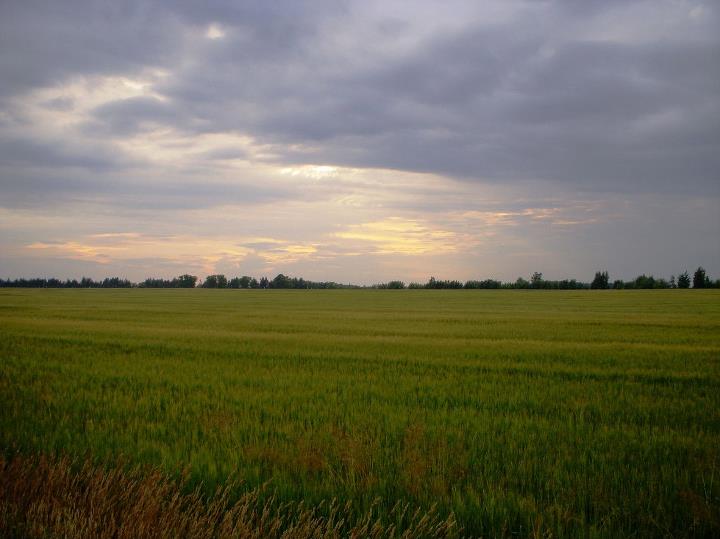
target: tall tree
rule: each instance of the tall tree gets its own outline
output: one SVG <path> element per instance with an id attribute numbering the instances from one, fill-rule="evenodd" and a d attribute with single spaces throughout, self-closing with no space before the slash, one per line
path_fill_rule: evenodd
<path id="1" fill-rule="evenodd" d="M 694 274 L 693 279 L 693 288 L 706 288 L 706 272 L 703 267 L 698 267 Z"/>
<path id="2" fill-rule="evenodd" d="M 689 275 L 687 271 L 684 272 L 678 276 L 677 281 L 677 288 L 685 289 L 690 288 L 691 280 Z"/>
<path id="3" fill-rule="evenodd" d="M 601 272 L 596 272 L 593 280 L 591 284 L 591 289 L 609 289 L 609 275 L 607 271 L 603 271 Z"/>

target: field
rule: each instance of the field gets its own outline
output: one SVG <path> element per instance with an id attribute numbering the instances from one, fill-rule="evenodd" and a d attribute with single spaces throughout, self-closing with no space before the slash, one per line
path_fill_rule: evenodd
<path id="1" fill-rule="evenodd" d="M 373 515 L 385 525 L 411 526 L 390 510 L 400 500 L 423 516 L 433 505 L 439 522 L 452 514 L 462 535 L 493 537 L 711 537 L 720 535 L 720 291 L 400 291 L 92 290 L 13 290 L 0 290 L 0 446 L 3 456 L 0 474 L 9 474 L 14 461 L 68 456 L 78 461 L 67 466 L 110 469 L 119 461 L 126 470 L 156 469 L 182 492 L 209 494 L 229 483 L 228 504 L 248 492 L 278 512 L 301 500 L 319 516 L 329 515 L 330 499 L 342 504 L 346 523 Z M 7 490 L 0 497 L 6 519 L 13 501 Z"/>

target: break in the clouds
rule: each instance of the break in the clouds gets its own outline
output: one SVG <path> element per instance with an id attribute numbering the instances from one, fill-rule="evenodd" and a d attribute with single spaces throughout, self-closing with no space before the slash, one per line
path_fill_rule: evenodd
<path id="1" fill-rule="evenodd" d="M 667 276 L 702 264 L 712 273 L 720 270 L 720 7 L 713 1 L 690 0 L 599 2 L 543 1 L 451 2 L 293 2 L 2 2 L 0 17 L 0 276 L 121 274 L 134 278 L 190 271 L 260 274 L 284 271 L 317 279 L 364 282 L 392 279 L 514 277 L 542 270 L 547 276 L 588 278 L 593 270 L 606 268 L 620 278 L 651 271 Z"/>

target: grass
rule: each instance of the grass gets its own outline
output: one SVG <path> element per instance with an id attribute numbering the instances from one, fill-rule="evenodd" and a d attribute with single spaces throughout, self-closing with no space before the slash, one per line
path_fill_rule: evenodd
<path id="1" fill-rule="evenodd" d="M 0 445 L 8 460 L 45 458 L 49 463 L 66 454 L 112 471 L 117 461 L 156 468 L 186 496 L 198 490 L 206 497 L 229 485 L 229 506 L 253 491 L 260 506 L 271 498 L 281 504 L 300 502 L 327 519 L 332 498 L 342 503 L 345 522 L 361 522 L 373 513 L 384 527 L 392 525 L 398 501 L 425 512 L 435 505 L 437 523 L 452 514 L 463 534 L 493 537 L 714 537 L 720 531 L 720 292 L 712 290 L 620 291 L 424 291 L 64 290 L 0 290 Z"/>
<path id="2" fill-rule="evenodd" d="M 231 482 L 206 498 L 198 488 L 182 494 L 183 483 L 176 483 L 157 470 L 137 467 L 129 470 L 122 465 L 98 466 L 87 460 L 79 462 L 63 458 L 35 458 L 15 455 L 10 461 L 0 458 L 0 530 L 6 539 L 61 537 L 68 539 L 149 539 L 168 538 L 203 539 L 221 537 L 248 539 L 299 539 L 349 537 L 354 538 L 455 537 L 458 530 L 452 517 L 440 520 L 434 512 L 409 511 L 408 504 L 397 503 L 389 515 L 392 523 L 386 525 L 378 520 L 372 508 L 359 518 L 353 514 L 351 504 L 340 505 L 334 499 L 325 507 L 306 507 L 302 502 L 281 504 L 258 488 L 245 492 L 234 502 L 230 502 L 230 492 L 242 488 L 242 483 Z"/>

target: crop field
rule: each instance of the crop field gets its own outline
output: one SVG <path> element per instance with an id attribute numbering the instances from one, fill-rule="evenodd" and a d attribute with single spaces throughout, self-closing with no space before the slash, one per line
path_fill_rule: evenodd
<path id="1" fill-rule="evenodd" d="M 227 484 L 228 505 L 251 491 L 258 505 L 281 511 L 299 502 L 319 518 L 331 518 L 333 499 L 342 506 L 343 519 L 334 533 L 344 535 L 350 524 L 370 517 L 398 533 L 498 537 L 714 537 L 720 536 L 720 291 L 702 290 L 544 292 L 540 291 L 342 290 L 0 290 L 0 483 L 8 484 L 13 462 L 23 459 L 45 467 L 72 460 L 68 467 L 110 469 L 119 461 L 131 475 L 152 469 L 182 492 L 208 496 Z M 7 488 L 0 487 L 0 526 L 16 508 Z M 436 519 L 438 528 L 425 532 L 417 520 L 427 514 Z M 406 504 L 416 521 L 398 514 L 397 504 Z"/>

